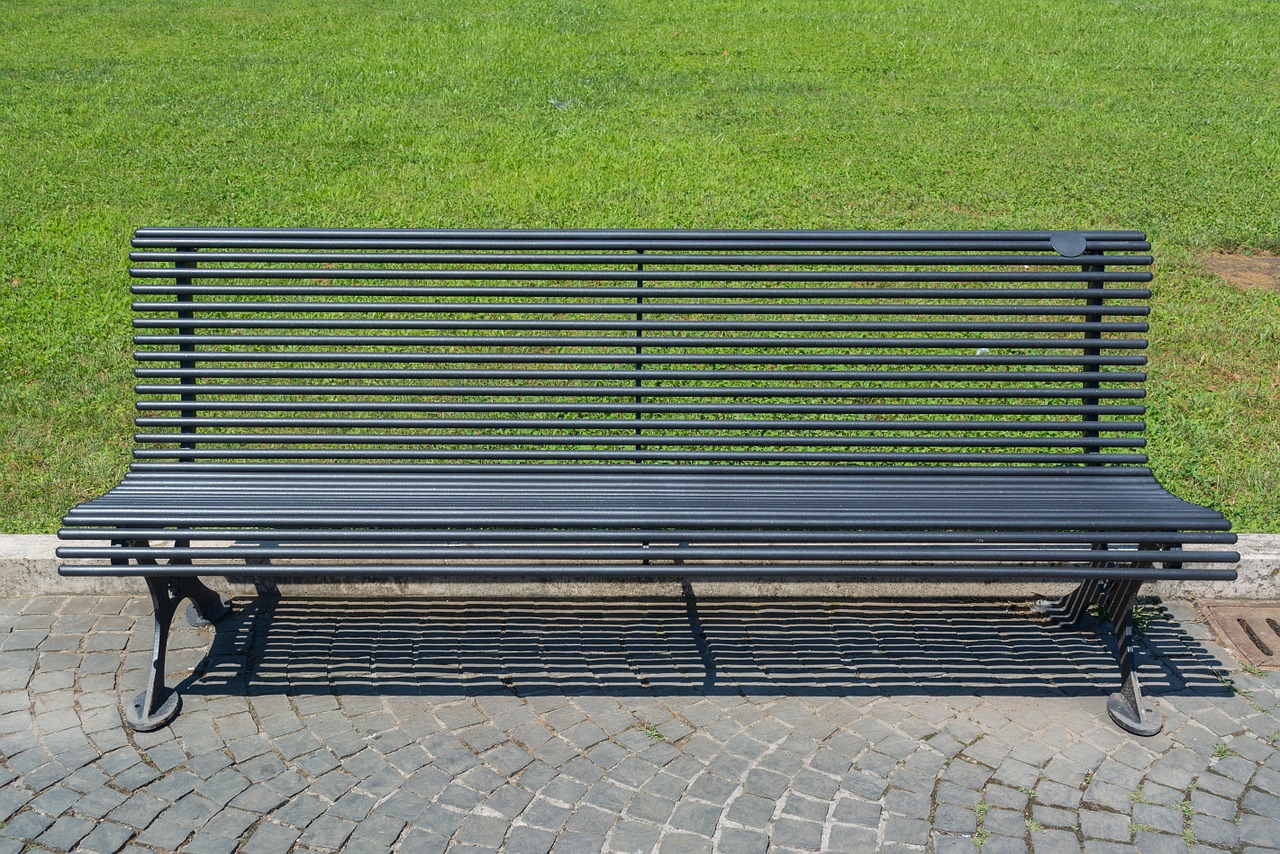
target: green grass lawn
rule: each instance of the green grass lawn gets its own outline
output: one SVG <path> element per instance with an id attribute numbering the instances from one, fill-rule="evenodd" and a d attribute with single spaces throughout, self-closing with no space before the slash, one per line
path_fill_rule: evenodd
<path id="1" fill-rule="evenodd" d="M 0 4 L 0 531 L 51 531 L 68 505 L 108 488 L 127 466 L 132 416 L 127 237 L 139 225 L 1141 228 L 1152 236 L 1158 263 L 1152 340 L 1150 446 L 1156 471 L 1174 492 L 1224 510 L 1241 530 L 1280 531 L 1280 292 L 1236 290 L 1205 274 L 1197 256 L 1210 249 L 1262 252 L 1280 250 L 1280 18 L 1271 2 L 1230 1 L 885 3 L 792 0 L 674 3 L 573 0 L 362 3 L 234 0 L 42 2 Z"/>

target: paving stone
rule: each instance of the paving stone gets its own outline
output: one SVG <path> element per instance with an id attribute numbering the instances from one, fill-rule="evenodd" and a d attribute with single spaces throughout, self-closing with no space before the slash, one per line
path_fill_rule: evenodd
<path id="1" fill-rule="evenodd" d="M 288 851 L 300 834 L 299 830 L 269 821 L 263 821 L 240 850 L 248 854 L 254 854 L 259 851 L 263 854 L 276 854 L 283 851 Z"/>
<path id="2" fill-rule="evenodd" d="M 934 812 L 932 825 L 934 829 L 946 833 L 964 833 L 971 834 L 977 831 L 977 815 L 975 811 L 951 805 L 939 805 Z M 926 810 L 925 815 L 929 815 Z"/>
<path id="3" fill-rule="evenodd" d="M 1084 810 L 1079 815 L 1081 832 L 1086 839 L 1096 839 L 1120 842 L 1127 842 L 1130 838 L 1130 822 L 1127 817 L 1120 814 L 1096 811 Z"/>
<path id="4" fill-rule="evenodd" d="M 5 823 L 3 830 L 5 834 L 15 838 L 27 840 L 36 838 L 43 833 L 54 823 L 54 819 L 36 811 L 26 810 L 13 817 Z"/>
<path id="5" fill-rule="evenodd" d="M 993 808 L 988 811 L 984 819 L 984 829 L 993 834 L 1010 837 L 1022 837 L 1026 832 L 1026 819 L 1023 812 L 1003 809 Z"/>
<path id="6" fill-rule="evenodd" d="M 192 854 L 222 854 L 235 850 L 244 832 L 257 821 L 258 815 L 242 810 L 228 807 L 220 811 L 201 827 L 183 849 Z"/>
<path id="7" fill-rule="evenodd" d="M 713 836 L 722 814 L 720 807 L 692 802 L 684 802 L 677 805 L 669 823 L 672 827 L 693 832 L 709 838 Z"/>
<path id="8" fill-rule="evenodd" d="M 1244 791 L 1245 783 L 1211 772 L 1200 775 L 1196 781 L 1197 789 L 1232 800 L 1238 799 Z"/>
<path id="9" fill-rule="evenodd" d="M 72 816 L 63 816 L 56 821 L 35 840 L 41 845 L 63 851 L 73 850 L 78 842 L 90 833 L 95 828 L 95 822 Z"/>
<path id="10" fill-rule="evenodd" d="M 540 829 L 525 825 L 512 828 L 506 842 L 505 849 L 513 854 L 548 854 L 557 837 L 551 831 Z"/>
<path id="11" fill-rule="evenodd" d="M 1158 831 L 1173 834 L 1180 834 L 1183 828 L 1183 815 L 1178 809 L 1142 803 L 1134 805 L 1132 816 L 1132 823 L 1137 826 L 1151 827 Z"/>
<path id="12" fill-rule="evenodd" d="M 1242 826 L 1229 821 L 1207 816 L 1196 815 L 1192 817 L 1190 827 L 1197 841 L 1201 843 L 1224 847 L 1235 847 L 1240 841 Z M 1276 839 L 1272 842 L 1280 848 L 1280 839 Z"/>
<path id="13" fill-rule="evenodd" d="M 606 840 L 604 836 L 570 831 L 566 831 L 557 838 L 551 850 L 555 854 L 596 854 L 604 850 Z M 709 848 L 699 845 L 696 837 L 690 837 L 694 841 L 688 845 L 688 851 L 695 852 L 705 850 L 709 852 Z M 687 837 L 688 835 L 677 831 L 669 834 L 668 839 L 678 836 Z M 680 850 L 677 848 L 668 848 L 665 840 L 661 850 Z M 709 844 L 709 840 L 701 841 Z"/>
<path id="14" fill-rule="evenodd" d="M 523 814 L 523 819 L 532 826 L 553 831 L 559 830 L 568 819 L 571 811 L 566 807 L 553 803 L 545 798 L 539 797 L 534 799 L 530 806 Z M 646 816 L 636 816 L 648 820 Z M 670 809 L 665 815 L 670 815 Z M 661 819 L 665 821 L 666 816 Z"/>
<path id="15" fill-rule="evenodd" d="M 116 822 L 130 826 L 139 830 L 146 828 L 159 814 L 170 806 L 169 802 L 145 793 L 139 793 L 134 795 L 118 807 L 109 813 L 108 818 Z"/>
<path id="16" fill-rule="evenodd" d="M 943 782 L 938 785 L 935 796 L 939 802 L 952 804 L 964 807 L 972 807 L 982 800 L 982 793 L 978 790 L 966 787 L 950 782 Z"/>
<path id="17" fill-rule="evenodd" d="M 1280 815 L 1280 797 L 1256 790 L 1248 790 L 1240 802 L 1240 807 L 1244 810 L 1262 815 Z"/>
<path id="18" fill-rule="evenodd" d="M 1046 806 L 1039 804 L 1033 804 L 1031 814 L 1032 819 L 1044 827 L 1074 829 L 1079 825 L 1078 811 Z"/>
<path id="19" fill-rule="evenodd" d="M 1134 849 L 1128 842 L 1120 843 L 1086 839 L 1083 848 L 1084 854 L 1133 854 Z"/>
<path id="20" fill-rule="evenodd" d="M 960 836 L 937 836 L 934 841 L 933 851 L 937 854 L 975 854 L 980 850 L 971 838 Z M 855 850 L 853 849 L 841 848 L 840 850 Z M 864 847 L 867 840 L 863 840 Z"/>
<path id="21" fill-rule="evenodd" d="M 31 806 L 51 817 L 57 817 L 78 802 L 81 798 L 81 794 L 64 786 L 54 786 L 29 802 Z"/>
<path id="22" fill-rule="evenodd" d="M 1267 816 L 1246 814 L 1241 817 L 1240 832 L 1240 841 L 1247 845 L 1274 846 L 1280 838 L 1280 820 L 1273 815 Z"/>
<path id="23" fill-rule="evenodd" d="M 137 837 L 137 841 L 143 845 L 162 850 L 177 850 L 182 843 L 190 836 L 193 830 L 191 826 L 170 821 L 166 816 L 162 815 Z"/>
<path id="24" fill-rule="evenodd" d="M 765 854 L 769 849 L 770 840 L 768 835 L 763 833 L 745 829 L 725 827 L 720 838 L 721 847 L 724 851 L 736 854 Z"/>
<path id="25" fill-rule="evenodd" d="M 1080 854 L 1081 846 L 1075 834 L 1060 830 L 1047 830 L 1032 834 L 1032 847 L 1035 854 Z"/>
<path id="26" fill-rule="evenodd" d="M 727 817 L 733 821 L 750 828 L 762 829 L 768 826 L 773 816 L 775 805 L 773 801 L 753 795 L 743 794 L 733 801 L 727 813 Z M 654 821 L 664 821 L 666 817 L 657 817 Z"/>
<path id="27" fill-rule="evenodd" d="M 843 776 L 841 783 L 841 788 L 865 800 L 877 800 L 882 797 L 887 787 L 887 782 L 882 778 L 858 772 L 853 772 Z"/>
<path id="28" fill-rule="evenodd" d="M 497 817 L 476 815 L 472 815 L 465 818 L 459 826 L 453 837 L 459 844 L 470 844 L 496 850 L 500 847 L 509 826 L 507 821 Z"/>
<path id="29" fill-rule="evenodd" d="M 890 814 L 885 827 L 885 841 L 890 842 L 899 842 L 911 845 L 925 845 L 930 835 L 930 827 L 928 821 L 922 819 Z"/>
<path id="30" fill-rule="evenodd" d="M 372 847 L 376 847 L 380 850 L 391 846 L 400 835 L 405 826 L 404 821 L 387 816 L 383 816 L 374 814 L 358 825 L 349 841 L 350 846 L 356 850 L 365 850 Z"/>
<path id="31" fill-rule="evenodd" d="M 305 828 L 320 815 L 326 812 L 327 806 L 319 797 L 309 793 L 304 793 L 277 810 L 270 816 L 275 820 L 289 824 L 297 828 Z"/>
<path id="32" fill-rule="evenodd" d="M 356 827 L 356 823 L 330 814 L 325 814 L 314 820 L 300 836 L 297 843 L 304 847 L 326 850 L 341 850 L 345 843 Z M 422 848 L 405 848 L 409 851 L 427 850 L 425 843 Z M 426 839 L 416 840 L 424 844 Z"/>
<path id="33" fill-rule="evenodd" d="M 573 813 L 565 826 L 565 830 L 604 838 L 612 828 L 616 820 L 616 813 L 608 812 L 582 803 L 575 805 Z"/>
<path id="34" fill-rule="evenodd" d="M 1083 801 L 1085 808 L 1090 808 L 1096 806 L 1101 807 L 1117 812 L 1128 812 L 1131 807 L 1132 799 L 1136 790 L 1094 780 L 1084 792 Z"/>
<path id="35" fill-rule="evenodd" d="M 90 833 L 79 842 L 78 849 L 96 854 L 113 854 L 123 848 L 136 833 L 133 829 L 123 825 L 107 821 L 98 823 Z M 13 829 L 11 824 L 8 829 Z"/>
<path id="36" fill-rule="evenodd" d="M 1145 831 L 1134 834 L 1134 849 L 1142 854 L 1187 854 L 1187 846 L 1185 841 L 1179 836 L 1168 835 Z"/>

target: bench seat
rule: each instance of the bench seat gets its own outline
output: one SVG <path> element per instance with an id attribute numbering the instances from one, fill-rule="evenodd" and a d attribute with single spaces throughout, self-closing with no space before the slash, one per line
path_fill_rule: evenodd
<path id="1" fill-rule="evenodd" d="M 181 547 L 64 547 L 65 574 L 77 574 L 76 559 L 167 558 L 192 562 L 183 574 L 237 574 L 250 559 L 256 575 L 316 574 L 358 560 L 365 575 L 414 572 L 473 577 L 547 573 L 584 576 L 902 575 L 904 568 L 937 577 L 1070 579 L 1118 576 L 1120 569 L 1099 567 L 1098 549 L 1108 548 L 1107 561 L 1172 563 L 1218 561 L 1221 552 L 1184 550 L 1184 543 L 1233 543 L 1223 515 L 1177 498 L 1148 476 L 1087 475 L 1075 468 L 1058 473 L 998 474 L 919 470 L 895 473 L 718 466 L 681 469 L 574 470 L 501 467 L 468 471 L 151 473 L 133 474 L 104 496 L 76 507 L 65 519 L 64 539 L 179 540 Z M 1133 577 L 1226 578 L 1231 569 L 1138 569 Z M 172 565 L 116 565 L 112 574 L 163 575 L 179 571 Z M 84 573 L 103 574 L 101 566 L 84 566 Z"/>

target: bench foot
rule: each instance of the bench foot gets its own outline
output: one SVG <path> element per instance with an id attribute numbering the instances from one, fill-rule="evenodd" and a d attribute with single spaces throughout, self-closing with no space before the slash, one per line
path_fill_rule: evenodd
<path id="1" fill-rule="evenodd" d="M 1151 704 L 1146 702 L 1138 689 L 1131 697 L 1129 690 L 1112 693 L 1107 700 L 1107 710 L 1110 717 L 1119 727 L 1135 735 L 1146 737 L 1158 734 L 1163 729 L 1163 719 Z"/>
<path id="2" fill-rule="evenodd" d="M 167 725 L 177 716 L 181 707 L 181 698 L 178 692 L 162 686 L 159 704 L 150 712 L 146 711 L 153 700 L 150 690 L 139 693 L 125 709 L 125 720 L 130 728 L 138 732 L 149 732 Z"/>

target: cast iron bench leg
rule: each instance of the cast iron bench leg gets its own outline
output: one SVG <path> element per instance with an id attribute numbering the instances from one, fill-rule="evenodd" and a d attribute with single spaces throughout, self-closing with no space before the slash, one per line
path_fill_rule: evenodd
<path id="1" fill-rule="evenodd" d="M 166 725 L 177 715 L 180 708 L 180 694 L 164 684 L 167 643 L 173 615 L 184 598 L 191 601 L 186 614 L 189 622 L 197 626 L 209 625 L 227 616 L 231 610 L 229 601 L 205 585 L 196 576 L 146 576 L 146 581 L 153 605 L 154 622 L 152 659 L 147 689 L 135 697 L 125 710 L 126 723 L 136 731 L 151 731 Z M 159 566 L 155 560 L 147 558 L 136 561 L 142 565 Z M 128 545 L 149 545 L 143 541 L 134 541 Z"/>
<path id="2" fill-rule="evenodd" d="M 1136 735 L 1147 736 L 1158 734 L 1163 726 L 1163 720 L 1152 705 L 1145 700 L 1139 683 L 1131 619 L 1132 609 L 1142 582 L 1138 580 L 1112 580 L 1107 583 L 1102 604 L 1113 628 L 1121 676 L 1121 690 L 1108 698 L 1107 711 L 1118 726 Z"/>
<path id="3" fill-rule="evenodd" d="M 1057 600 L 1041 600 L 1034 609 L 1068 625 L 1080 625 L 1092 618 L 1091 608 L 1098 605 L 1101 616 L 1108 618 L 1114 634 L 1115 652 L 1120 669 L 1121 690 L 1109 696 L 1107 706 L 1108 714 L 1118 726 L 1136 735 L 1147 736 L 1158 734 L 1163 726 L 1162 718 L 1143 696 L 1138 676 L 1131 620 L 1132 609 L 1142 582 L 1137 580 L 1090 580 L 1085 581 L 1069 594 Z"/>

